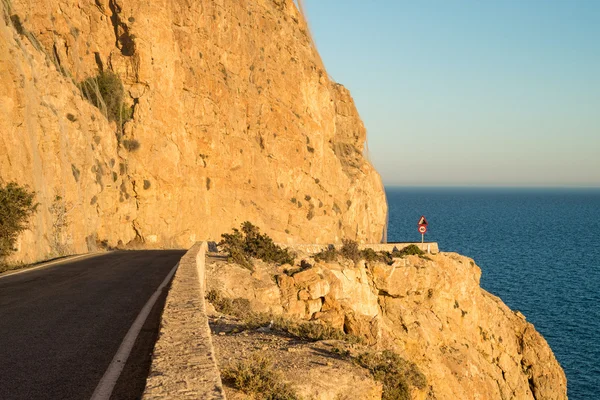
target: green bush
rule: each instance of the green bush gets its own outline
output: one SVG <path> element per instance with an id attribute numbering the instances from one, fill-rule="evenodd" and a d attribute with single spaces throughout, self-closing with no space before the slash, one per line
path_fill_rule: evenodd
<path id="1" fill-rule="evenodd" d="M 340 251 L 341 255 L 345 258 L 355 262 L 359 261 L 361 257 L 361 252 L 359 251 L 359 247 L 357 242 L 352 240 L 346 239 L 341 240 L 343 244 Z"/>
<path id="2" fill-rule="evenodd" d="M 280 265 L 287 264 L 293 265 L 296 257 L 288 251 L 275 244 L 271 238 L 265 234 L 261 234 L 258 228 L 251 223 L 247 221 L 241 225 L 241 231 L 234 228 L 232 234 L 222 234 L 222 241 L 217 245 L 228 252 L 230 261 L 238 264 L 243 267 L 253 270 L 252 258 L 260 259 L 266 262 Z"/>
<path id="3" fill-rule="evenodd" d="M 315 261 L 334 262 L 341 256 L 352 261 L 356 262 L 362 259 L 366 260 L 368 262 L 382 262 L 391 265 L 393 262 L 393 258 L 390 252 L 383 251 L 377 252 L 370 248 L 367 248 L 363 250 L 359 250 L 359 246 L 358 243 L 352 240 L 348 240 L 344 239 L 342 248 L 338 251 L 332 244 L 326 249 L 314 255 L 313 257 Z"/>
<path id="4" fill-rule="evenodd" d="M 364 353 L 359 355 L 356 360 L 358 364 L 370 371 L 374 379 L 383 383 L 383 393 L 382 400 L 411 400 L 410 391 L 411 387 L 416 387 L 420 389 L 424 389 L 427 383 L 426 378 L 419 370 L 415 364 L 404 359 L 398 355 L 387 350 L 380 353 Z"/>
<path id="5" fill-rule="evenodd" d="M 424 255 L 424 252 L 416 245 L 412 244 L 408 246 L 399 251 L 398 250 L 394 250 L 392 254 L 393 257 L 397 257 L 397 258 L 406 256 L 407 255 Z"/>
<path id="6" fill-rule="evenodd" d="M 132 109 L 123 102 L 125 93 L 122 83 L 118 75 L 111 71 L 103 71 L 95 77 L 88 78 L 80 84 L 81 90 L 84 97 L 92 104 L 104 112 L 109 121 L 115 121 L 122 124 L 132 119 L 133 113 Z"/>
<path id="7" fill-rule="evenodd" d="M 225 383 L 229 383 L 237 389 L 247 394 L 253 395 L 257 395 L 256 399 L 273 400 L 300 400 L 300 398 L 289 384 L 284 382 L 282 373 L 274 369 L 272 360 L 263 354 L 255 353 L 247 360 L 238 362 L 231 367 L 225 368 L 222 373 Z"/>
<path id="8" fill-rule="evenodd" d="M 389 265 L 393 264 L 393 258 L 391 252 L 383 251 L 377 252 L 370 248 L 367 248 L 361 251 L 361 258 L 365 259 L 368 262 L 381 262 Z"/>
<path id="9" fill-rule="evenodd" d="M 315 254 L 313 257 L 315 261 L 320 262 L 318 261 L 329 262 L 333 262 L 337 260 L 339 254 L 335 246 L 331 245 L 327 247 L 327 249 Z"/>
<path id="10" fill-rule="evenodd" d="M 4 186 L 0 184 L 0 259 L 9 255 L 15 250 L 14 246 L 20 233 L 28 228 L 28 219 L 36 212 L 38 205 L 35 201 L 35 192 L 31 191 L 26 187 L 20 186 L 12 181 Z"/>

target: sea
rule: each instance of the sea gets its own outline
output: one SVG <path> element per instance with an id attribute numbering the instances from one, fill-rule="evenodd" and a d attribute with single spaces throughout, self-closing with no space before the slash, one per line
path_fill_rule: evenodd
<path id="1" fill-rule="evenodd" d="M 419 219 L 423 214 L 429 223 L 425 241 L 438 242 L 441 251 L 456 252 L 473 258 L 482 271 L 481 287 L 498 296 L 512 309 L 521 311 L 548 342 L 567 376 L 569 400 L 600 399 L 600 189 L 412 188 L 386 187 L 389 210 L 388 242 L 421 241 L 417 225 Z"/>

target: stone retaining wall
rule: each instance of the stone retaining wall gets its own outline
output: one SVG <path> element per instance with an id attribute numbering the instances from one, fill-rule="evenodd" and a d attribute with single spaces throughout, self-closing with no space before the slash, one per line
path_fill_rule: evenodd
<path id="1" fill-rule="evenodd" d="M 159 337 L 154 349 L 152 363 L 144 394 L 142 399 L 192 399 L 225 400 L 219 370 L 216 363 L 210 328 L 205 310 L 205 258 L 207 246 L 206 241 L 194 245 L 182 258 L 168 294 L 161 322 Z"/>

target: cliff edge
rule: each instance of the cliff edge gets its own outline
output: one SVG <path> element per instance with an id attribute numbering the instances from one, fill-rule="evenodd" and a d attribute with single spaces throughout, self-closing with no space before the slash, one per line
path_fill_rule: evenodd
<path id="1" fill-rule="evenodd" d="M 521 313 L 510 310 L 501 300 L 479 287 L 481 271 L 472 259 L 453 253 L 395 258 L 389 263 L 362 260 L 357 262 L 339 258 L 330 262 L 314 260 L 311 255 L 300 252 L 296 268 L 272 266 L 256 260 L 254 272 L 223 260 L 207 265 L 208 288 L 232 299 L 246 299 L 254 310 L 327 325 L 363 339 L 363 343 L 375 350 L 389 349 L 416 365 L 426 378 L 427 388 L 412 391 L 411 399 L 567 399 L 566 376 L 546 341 L 525 318 Z M 305 384 L 290 377 L 290 381 L 299 385 Z"/>
<path id="2" fill-rule="evenodd" d="M 94 250 L 97 246 L 188 247 L 198 240 L 217 239 L 221 233 L 245 220 L 251 220 L 280 242 L 337 242 L 343 237 L 376 243 L 383 237 L 387 208 L 380 176 L 363 156 L 366 133 L 348 90 L 330 80 L 309 37 L 306 23 L 292 0 L 246 0 L 144 2 L 137 0 L 97 0 L 93 2 L 3 0 L 0 4 L 0 156 L 0 179 L 30 185 L 41 205 L 28 230 L 21 238 L 15 259 L 28 262 L 59 255 Z M 114 73 L 123 86 L 123 97 L 118 97 L 117 114 L 112 116 L 110 100 L 99 104 L 88 100 L 105 90 L 102 78 Z"/>

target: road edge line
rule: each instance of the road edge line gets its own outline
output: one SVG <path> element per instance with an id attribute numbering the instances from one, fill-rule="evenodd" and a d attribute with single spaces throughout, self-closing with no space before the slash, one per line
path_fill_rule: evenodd
<path id="1" fill-rule="evenodd" d="M 74 261 L 88 257 L 100 256 L 109 254 L 113 251 L 108 251 L 106 252 L 101 252 L 87 253 L 59 259 L 58 260 L 50 261 L 34 267 L 29 268 L 25 268 L 0 274 L 0 279 L 21 274 L 34 271 L 45 268 L 60 264 L 66 263 Z"/>
<path id="2" fill-rule="evenodd" d="M 141 310 L 127 333 L 120 346 L 92 395 L 90 400 L 109 400 L 116 384 L 123 370 L 131 351 L 146 320 L 163 289 L 167 286 L 179 266 L 179 261 L 169 273 Z"/>

